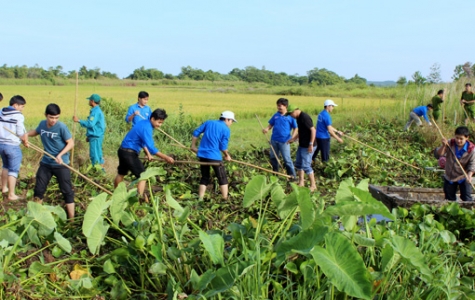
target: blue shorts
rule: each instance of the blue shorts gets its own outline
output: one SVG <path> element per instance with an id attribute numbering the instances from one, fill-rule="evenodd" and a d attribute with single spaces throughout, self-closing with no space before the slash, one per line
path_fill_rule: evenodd
<path id="1" fill-rule="evenodd" d="M 17 178 L 20 169 L 22 158 L 22 152 L 19 145 L 18 146 L 6 144 L 0 144 L 0 153 L 3 163 L 3 169 L 8 169 L 8 175 Z"/>

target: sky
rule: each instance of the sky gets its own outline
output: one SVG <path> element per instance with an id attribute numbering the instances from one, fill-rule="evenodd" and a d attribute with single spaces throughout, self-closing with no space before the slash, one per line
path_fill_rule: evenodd
<path id="1" fill-rule="evenodd" d="M 114 73 L 123 79 L 139 67 L 153 68 L 175 75 L 179 74 L 182 67 L 190 66 L 197 69 L 210 70 L 225 74 L 236 68 L 242 69 L 249 66 L 290 74 L 306 75 L 308 70 L 325 68 L 349 79 L 356 74 L 370 81 L 396 80 L 403 75 L 409 80 L 414 72 L 419 71 L 426 77 L 434 64 L 439 64 L 442 81 L 451 81 L 455 66 L 475 59 L 474 42 L 471 32 L 473 20 L 473 0 L 313 0 L 282 1 L 278 0 L 249 1 L 203 0 L 164 1 L 158 0 L 113 1 L 105 0 L 60 1 L 56 0 L 31 1 L 20 0 L 0 0 L 0 64 L 33 66 L 37 64 L 44 68 L 62 66 L 65 71 L 77 70 L 84 66 Z"/>

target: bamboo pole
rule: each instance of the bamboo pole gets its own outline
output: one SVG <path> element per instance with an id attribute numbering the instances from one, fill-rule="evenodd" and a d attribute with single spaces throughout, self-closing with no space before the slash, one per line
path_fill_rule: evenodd
<path id="1" fill-rule="evenodd" d="M 454 156 L 456 162 L 461 169 L 467 181 L 468 179 L 468 175 L 461 164 L 459 160 L 452 149 L 447 140 L 441 131 L 434 119 L 432 120 L 442 138 L 447 141 L 446 144 L 450 150 L 452 155 Z M 474 189 L 475 191 L 475 187 L 471 181 L 470 182 L 472 189 Z"/>
<path id="2" fill-rule="evenodd" d="M 360 144 L 373 150 L 391 158 L 401 163 L 411 167 L 418 170 L 422 170 L 420 168 L 413 165 L 407 163 L 388 154 L 383 152 L 384 151 L 379 150 L 364 143 L 350 136 L 346 135 L 341 135 L 344 137 L 346 137 Z"/>
<path id="3" fill-rule="evenodd" d="M 74 116 L 77 116 L 77 108 L 78 90 L 78 73 L 76 70 L 76 88 L 75 92 L 74 111 Z M 76 122 L 73 122 L 72 129 L 72 139 L 75 140 L 76 124 Z M 71 156 L 70 160 L 71 162 L 71 166 L 73 165 L 74 157 L 74 146 L 71 150 Z"/>
<path id="4" fill-rule="evenodd" d="M 195 164 L 202 165 L 219 166 L 224 164 L 221 162 L 211 162 L 193 161 L 175 160 L 174 159 L 174 164 Z M 152 160 L 162 162 L 167 162 L 165 161 L 160 159 L 154 158 L 152 158 Z M 143 157 L 140 159 L 144 160 L 148 160 L 148 158 L 147 157 Z"/>
<path id="5" fill-rule="evenodd" d="M 252 167 L 271 173 L 289 178 L 292 178 L 292 176 L 277 172 L 267 169 L 254 165 L 240 161 L 239 161 L 232 159 L 231 160 L 231 161 L 237 163 L 248 166 Z M 194 153 L 191 149 L 187 147 L 172 137 L 159 128 L 158 128 L 160 131 L 177 143 L 177 145 Z"/>
<path id="6" fill-rule="evenodd" d="M 280 167 L 284 170 L 284 168 L 279 159 L 277 155 L 273 146 L 272 145 L 271 140 L 267 137 L 266 133 L 263 132 L 264 135 L 269 144 L 274 155 Z M 262 130 L 264 130 L 264 128 L 257 114 L 255 114 L 256 117 L 259 123 Z"/>
<path id="7" fill-rule="evenodd" d="M 110 195 L 113 195 L 113 193 L 90 179 L 81 173 L 77 170 L 68 165 L 63 162 L 63 163 L 59 164 L 66 167 L 70 170 L 74 172 L 88 182 L 92 184 Z M 48 156 L 54 160 L 57 160 L 54 156 L 28 141 L 29 147 L 30 147 L 34 150 Z M 9 128 L 4 127 L 4 129 L 13 134 L 17 136 L 15 133 L 8 129 Z"/>

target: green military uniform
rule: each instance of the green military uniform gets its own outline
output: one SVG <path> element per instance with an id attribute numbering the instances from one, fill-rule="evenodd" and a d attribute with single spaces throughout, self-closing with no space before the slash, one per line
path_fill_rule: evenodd
<path id="1" fill-rule="evenodd" d="M 443 99 L 437 95 L 433 97 L 431 101 L 433 106 L 433 117 L 436 122 L 439 118 L 441 113 L 441 105 L 443 101 Z"/>
<path id="2" fill-rule="evenodd" d="M 475 104 L 473 103 L 467 103 L 469 104 L 465 104 L 464 107 L 469 117 L 469 118 L 474 119 L 475 117 Z M 473 92 L 469 92 L 466 91 L 462 92 L 461 100 L 471 101 L 475 100 L 475 95 Z"/>

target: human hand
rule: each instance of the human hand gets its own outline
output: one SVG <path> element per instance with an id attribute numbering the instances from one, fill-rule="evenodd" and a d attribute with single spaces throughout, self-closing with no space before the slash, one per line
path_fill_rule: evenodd
<path id="1" fill-rule="evenodd" d="M 268 128 L 265 128 L 261 131 L 265 134 L 268 132 Z"/>
<path id="2" fill-rule="evenodd" d="M 313 151 L 313 145 L 309 145 L 308 148 L 308 153 L 312 153 Z"/>
<path id="3" fill-rule="evenodd" d="M 339 143 L 343 143 L 343 140 L 341 138 L 337 138 L 337 140 Z"/>
<path id="4" fill-rule="evenodd" d="M 62 165 L 63 163 L 62 157 L 59 155 L 55 158 L 55 160 L 58 164 Z"/>
<path id="5" fill-rule="evenodd" d="M 164 158 L 167 163 L 172 164 L 174 163 L 174 159 L 172 158 L 173 157 L 167 156 Z"/>
<path id="6" fill-rule="evenodd" d="M 79 120 L 77 116 L 73 116 L 73 121 L 75 122 L 79 122 Z"/>
<path id="7" fill-rule="evenodd" d="M 232 159 L 230 155 L 228 154 L 223 158 L 227 161 L 231 161 Z"/>
<path id="8" fill-rule="evenodd" d="M 191 146 L 190 149 L 195 153 L 199 152 L 197 151 L 199 150 L 195 147 L 197 146 Z"/>

